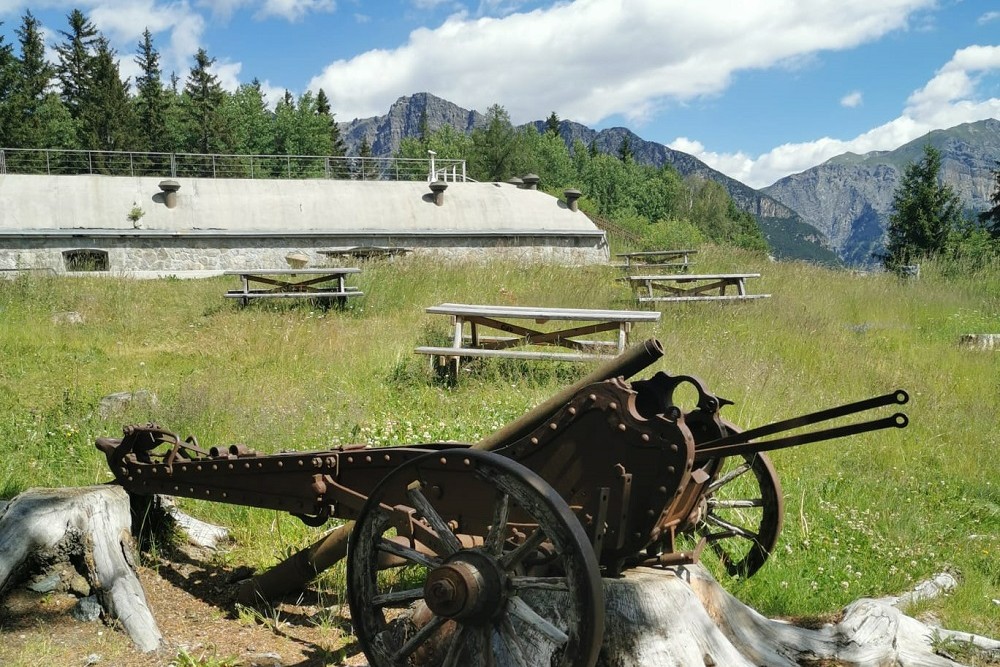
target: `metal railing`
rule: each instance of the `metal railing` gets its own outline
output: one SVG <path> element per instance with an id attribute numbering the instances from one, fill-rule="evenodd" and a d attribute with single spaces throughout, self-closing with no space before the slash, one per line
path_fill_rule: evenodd
<path id="1" fill-rule="evenodd" d="M 464 160 L 411 158 L 216 154 L 96 151 L 89 150 L 0 148 L 0 174 L 24 174 L 65 175 L 80 174 L 130 176 L 271 179 L 331 179 L 413 181 L 425 180 L 466 181 L 466 164 Z"/>

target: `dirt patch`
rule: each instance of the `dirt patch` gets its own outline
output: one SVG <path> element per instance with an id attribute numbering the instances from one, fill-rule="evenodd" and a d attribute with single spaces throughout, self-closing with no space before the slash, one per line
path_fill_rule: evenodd
<path id="1" fill-rule="evenodd" d="M 137 572 L 163 638 L 162 648 L 152 653 L 140 653 L 122 630 L 101 621 L 78 621 L 71 612 L 80 599 L 72 593 L 60 590 L 42 594 L 23 587 L 13 589 L 0 603 L 0 667 L 113 665 L 124 667 L 162 667 L 173 664 L 182 667 L 310 667 L 326 665 L 364 666 L 366 662 L 351 631 L 346 605 L 310 590 L 272 608 L 252 609 L 236 604 L 237 583 L 251 573 L 243 569 L 217 565 L 205 553 L 194 550 L 179 550 L 168 558 L 149 559 Z"/>

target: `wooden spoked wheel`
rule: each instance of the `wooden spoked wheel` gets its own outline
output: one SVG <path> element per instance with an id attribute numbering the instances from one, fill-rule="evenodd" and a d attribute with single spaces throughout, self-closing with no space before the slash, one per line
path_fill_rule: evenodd
<path id="1" fill-rule="evenodd" d="M 782 526 L 784 509 L 781 486 L 772 462 L 764 453 L 758 453 L 713 460 L 708 465 L 712 479 L 707 489 L 701 520 L 696 529 L 699 535 L 707 537 L 710 548 L 730 576 L 745 578 L 750 577 L 762 567 L 775 547 Z"/>
<path id="2" fill-rule="evenodd" d="M 348 596 L 354 630 L 372 667 L 403 665 L 463 666 L 484 665 L 591 667 L 596 661 L 604 630 L 603 590 L 596 557 L 578 519 L 551 486 L 531 470 L 507 458 L 487 452 L 462 448 L 429 453 L 397 467 L 378 484 L 362 509 L 353 532 L 347 564 Z"/>

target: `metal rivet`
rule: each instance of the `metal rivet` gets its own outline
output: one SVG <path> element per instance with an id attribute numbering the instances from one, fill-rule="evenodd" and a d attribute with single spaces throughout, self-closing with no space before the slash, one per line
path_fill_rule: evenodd
<path id="1" fill-rule="evenodd" d="M 569 414 L 574 415 L 578 412 L 577 411 L 576 408 L 571 406 L 568 410 Z"/>
<path id="2" fill-rule="evenodd" d="M 373 462 L 372 461 L 372 457 L 370 456 L 365 456 L 365 461 L 369 463 Z"/>
<path id="3" fill-rule="evenodd" d="M 282 468 L 284 464 L 283 461 L 278 461 L 277 464 L 278 467 L 281 468 Z"/>
<path id="4" fill-rule="evenodd" d="M 559 428 L 558 427 L 557 423 L 554 422 L 549 424 L 549 428 L 552 430 L 556 430 Z"/>
<path id="5" fill-rule="evenodd" d="M 590 401 L 596 401 L 596 397 L 597 398 L 595 394 L 591 393 L 588 397 Z"/>
<path id="6" fill-rule="evenodd" d="M 471 465 L 471 460 L 467 458 L 466 457 L 463 461 L 464 465 L 469 466 Z"/>
<path id="7" fill-rule="evenodd" d="M 643 442 L 649 442 L 650 438 L 648 434 L 647 433 L 643 433 L 640 437 Z"/>
<path id="8" fill-rule="evenodd" d="M 384 460 L 388 463 L 391 459 L 390 455 L 386 454 L 384 456 Z"/>
<path id="9" fill-rule="evenodd" d="M 615 402 L 611 402 L 609 403 L 609 407 L 612 411 L 613 410 L 617 409 L 617 403 Z"/>
<path id="10" fill-rule="evenodd" d="M 446 465 L 447 464 L 447 460 L 445 457 L 441 457 L 439 460 L 439 461 L 442 465 Z"/>
<path id="11" fill-rule="evenodd" d="M 618 430 L 623 431 L 623 432 L 627 430 L 627 428 L 625 424 L 624 423 L 620 423 L 618 426 Z"/>
<path id="12" fill-rule="evenodd" d="M 353 458 L 352 456 L 348 456 L 347 458 L 347 462 L 349 463 L 353 463 Z"/>
<path id="13" fill-rule="evenodd" d="M 660 486 L 658 489 L 659 493 L 667 494 L 667 488 L 664 486 Z"/>
<path id="14" fill-rule="evenodd" d="M 676 452 L 678 451 L 678 447 L 676 444 L 672 444 L 671 443 L 670 448 L 672 452 Z"/>
<path id="15" fill-rule="evenodd" d="M 533 445 L 537 445 L 539 442 L 538 438 L 536 437 L 532 437 L 530 440 L 530 441 Z"/>
<path id="16" fill-rule="evenodd" d="M 668 466 L 667 471 L 672 474 L 675 472 L 675 467 L 673 466 Z"/>

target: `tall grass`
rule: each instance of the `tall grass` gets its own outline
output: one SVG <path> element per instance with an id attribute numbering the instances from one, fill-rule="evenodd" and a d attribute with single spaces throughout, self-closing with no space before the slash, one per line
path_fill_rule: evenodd
<path id="1" fill-rule="evenodd" d="M 589 368 L 570 364 L 482 363 L 452 387 L 436 381 L 425 358 L 412 354 L 414 346 L 448 333 L 448 322 L 423 310 L 442 301 L 569 307 L 635 307 L 609 267 L 563 267 L 509 263 L 457 264 L 414 258 L 366 266 L 356 282 L 366 295 L 341 310 L 314 310 L 304 303 L 235 305 L 221 296 L 232 285 L 224 278 L 189 281 L 26 276 L 0 282 L 0 495 L 7 498 L 28 487 L 94 484 L 111 479 L 93 438 L 119 433 L 123 423 L 155 421 L 184 435 L 195 434 L 204 445 L 244 442 L 264 451 L 325 448 L 344 443 L 396 444 L 479 439 L 548 397 Z M 904 281 L 888 275 L 860 275 L 796 263 L 772 263 L 754 255 L 707 246 L 698 254 L 698 271 L 760 271 L 748 288 L 774 296 L 753 302 L 664 304 L 660 323 L 635 327 L 634 342 L 655 335 L 665 346 L 664 371 L 700 375 L 716 393 L 735 402 L 723 414 L 745 428 L 903 387 L 911 394 L 910 427 L 774 452 L 785 493 L 787 516 L 778 551 L 754 579 L 729 583 L 738 596 L 765 613 L 804 616 L 830 613 L 857 597 L 896 594 L 944 568 L 962 575 L 960 592 L 931 605 L 947 626 L 1000 637 L 1000 498 L 996 417 L 1000 412 L 1000 353 L 961 349 L 957 340 L 961 333 L 1000 332 L 1000 267 L 985 267 L 973 275 L 956 275 L 950 266 L 924 265 L 921 279 Z M 258 510 L 185 501 L 188 510 L 233 528 L 240 543 L 231 559 L 265 567 L 317 537 L 291 517 Z M 97 409 L 101 398 L 114 392 L 152 390 L 158 402 L 105 416 Z M 84 321 L 70 324 L 58 315 L 72 310 Z"/>

